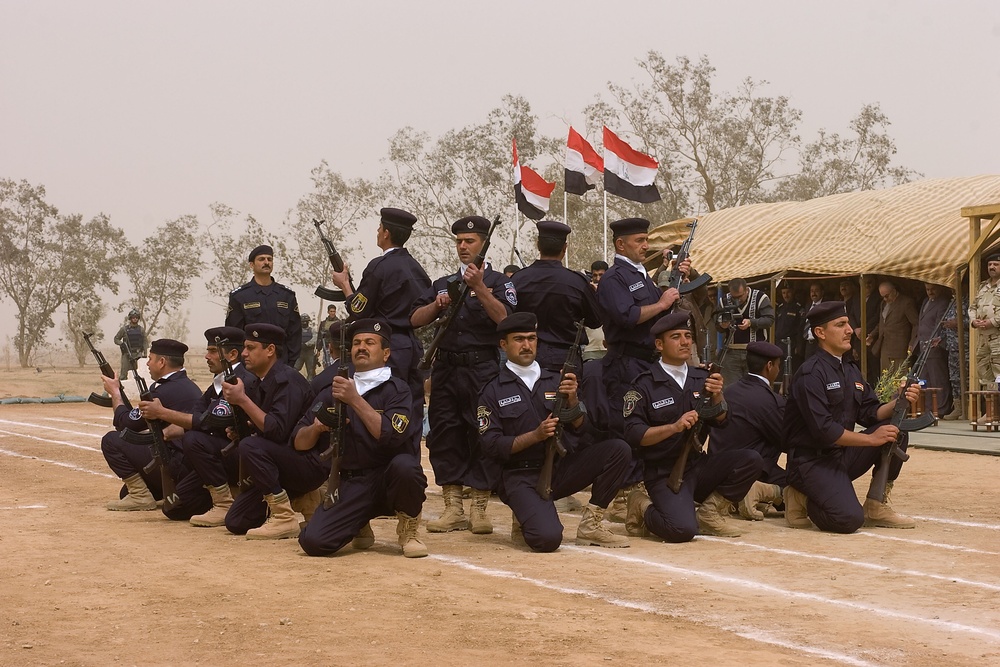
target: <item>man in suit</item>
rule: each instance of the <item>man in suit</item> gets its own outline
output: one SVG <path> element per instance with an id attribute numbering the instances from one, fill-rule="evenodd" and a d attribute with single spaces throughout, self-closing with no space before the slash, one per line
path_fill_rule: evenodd
<path id="1" fill-rule="evenodd" d="M 912 347 L 918 321 L 918 313 L 912 297 L 901 294 L 893 283 L 886 281 L 879 284 L 879 290 L 883 303 L 877 328 L 868 337 L 868 344 L 872 346 L 872 352 L 879 355 L 881 372 L 891 367 L 898 369 L 908 356 L 909 351 Z"/>

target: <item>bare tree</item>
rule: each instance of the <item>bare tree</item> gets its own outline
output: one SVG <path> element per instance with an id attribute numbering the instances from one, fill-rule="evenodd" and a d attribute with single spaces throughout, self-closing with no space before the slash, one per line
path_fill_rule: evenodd
<path id="1" fill-rule="evenodd" d="M 104 339 L 104 334 L 100 329 L 99 323 L 107 311 L 107 307 L 98 293 L 94 292 L 84 295 L 76 301 L 67 300 L 64 304 L 65 316 L 62 326 L 65 337 L 69 341 L 73 352 L 80 367 L 84 366 L 91 353 L 83 337 L 83 332 L 93 332 L 92 340 L 95 344 Z"/>
<path id="2" fill-rule="evenodd" d="M 225 309 L 229 292 L 250 280 L 251 273 L 247 259 L 249 252 L 258 245 L 265 244 L 272 246 L 275 254 L 275 268 L 290 277 L 281 282 L 291 284 L 294 273 L 288 246 L 283 236 L 267 229 L 251 215 L 247 214 L 244 219 L 240 220 L 240 212 L 225 204 L 216 202 L 210 205 L 213 221 L 200 239 L 209 252 L 209 272 L 206 278 L 206 286 L 209 294 L 221 299 L 219 306 Z"/>

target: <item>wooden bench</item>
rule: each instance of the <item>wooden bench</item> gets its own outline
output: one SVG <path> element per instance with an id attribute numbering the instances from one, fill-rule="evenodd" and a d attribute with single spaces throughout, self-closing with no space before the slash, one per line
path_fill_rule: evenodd
<path id="1" fill-rule="evenodd" d="M 969 407 L 970 407 L 969 414 L 971 418 L 971 425 L 973 430 L 977 431 L 979 426 L 983 426 L 987 432 L 994 431 L 1000 431 L 1000 391 L 992 390 L 986 390 L 982 391 L 971 391 L 967 392 L 970 398 Z M 981 396 L 985 403 L 985 424 L 979 424 L 976 418 L 980 413 L 979 405 Z"/>

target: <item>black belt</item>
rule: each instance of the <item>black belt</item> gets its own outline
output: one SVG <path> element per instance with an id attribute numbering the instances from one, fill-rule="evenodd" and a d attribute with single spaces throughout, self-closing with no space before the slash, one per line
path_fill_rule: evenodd
<path id="1" fill-rule="evenodd" d="M 628 343 L 618 343 L 609 346 L 609 349 L 618 353 L 624 356 L 650 362 L 656 361 L 661 355 L 654 349 L 645 346 Z"/>
<path id="2" fill-rule="evenodd" d="M 453 366 L 471 366 L 479 363 L 492 362 L 498 361 L 498 350 L 495 348 L 481 349 L 462 352 L 453 352 L 445 350 L 439 350 L 436 359 Z"/>
<path id="3" fill-rule="evenodd" d="M 542 469 L 544 462 L 541 460 L 522 460 L 518 461 L 512 461 L 504 465 L 504 469 L 507 470 Z"/>
<path id="4" fill-rule="evenodd" d="M 379 469 L 376 468 L 369 468 L 367 469 L 352 469 L 348 470 L 342 469 L 339 472 L 341 479 L 351 479 L 359 477 L 363 477 Z"/>

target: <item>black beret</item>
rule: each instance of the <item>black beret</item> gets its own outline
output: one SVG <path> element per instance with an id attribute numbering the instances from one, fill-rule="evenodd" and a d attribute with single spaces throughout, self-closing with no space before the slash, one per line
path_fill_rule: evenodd
<path id="1" fill-rule="evenodd" d="M 451 229 L 453 234 L 466 233 L 488 234 L 490 226 L 490 221 L 481 216 L 466 216 L 454 222 Z"/>
<path id="2" fill-rule="evenodd" d="M 993 253 L 987 257 L 987 262 L 996 261 L 1000 261 L 1000 253 Z"/>
<path id="3" fill-rule="evenodd" d="M 768 359 L 782 358 L 784 354 L 781 348 L 771 343 L 764 341 L 756 341 L 748 343 L 746 350 L 748 353 L 752 353 Z"/>
<path id="4" fill-rule="evenodd" d="M 235 327 L 224 326 L 210 328 L 205 331 L 205 336 L 209 345 L 216 346 L 215 339 L 217 338 L 228 341 L 224 344 L 229 347 L 241 347 L 245 339 L 245 333 L 242 329 Z"/>
<path id="5" fill-rule="evenodd" d="M 690 312 L 679 309 L 661 317 L 653 326 L 651 329 L 652 336 L 656 336 L 667 331 L 679 329 L 690 329 Z"/>
<path id="6" fill-rule="evenodd" d="M 283 345 L 285 342 L 285 332 L 282 328 L 272 324 L 262 323 L 245 326 L 245 340 L 258 342 L 264 346 L 272 344 L 277 345 Z"/>
<path id="7" fill-rule="evenodd" d="M 273 250 L 271 246 L 264 244 L 266 245 L 260 245 L 253 249 L 250 253 L 248 258 L 248 262 L 253 262 L 256 257 L 260 255 L 269 255 L 273 256 Z"/>
<path id="8" fill-rule="evenodd" d="M 417 220 L 414 215 L 404 210 L 396 208 L 382 208 L 380 211 L 381 221 L 383 225 L 387 225 L 411 229 Z"/>
<path id="9" fill-rule="evenodd" d="M 539 238 L 545 237 L 565 241 L 571 230 L 569 226 L 563 223 L 555 221 L 542 220 L 536 223 Z"/>
<path id="10" fill-rule="evenodd" d="M 371 333 L 379 335 L 387 341 L 389 340 L 392 334 L 392 330 L 390 326 L 382 320 L 374 318 L 356 320 L 351 326 L 350 333 L 351 338 L 362 333 Z"/>
<path id="11" fill-rule="evenodd" d="M 516 312 L 504 318 L 497 326 L 497 332 L 501 338 L 512 332 L 532 332 L 536 331 L 537 325 L 537 318 L 535 314 L 530 312 Z"/>
<path id="12" fill-rule="evenodd" d="M 828 301 L 813 305 L 808 312 L 806 316 L 809 321 L 810 328 L 822 325 L 828 322 L 841 317 L 847 317 L 846 307 L 844 302 L 840 301 Z"/>
<path id="13" fill-rule="evenodd" d="M 152 342 L 150 346 L 150 352 L 163 356 L 171 356 L 182 357 L 188 351 L 188 347 L 184 344 L 178 341 L 170 339 L 159 339 Z"/>
<path id="14" fill-rule="evenodd" d="M 627 235 L 645 233 L 648 231 L 650 225 L 649 221 L 643 218 L 626 218 L 611 223 L 610 227 L 613 232 L 613 237 L 616 238 Z"/>

